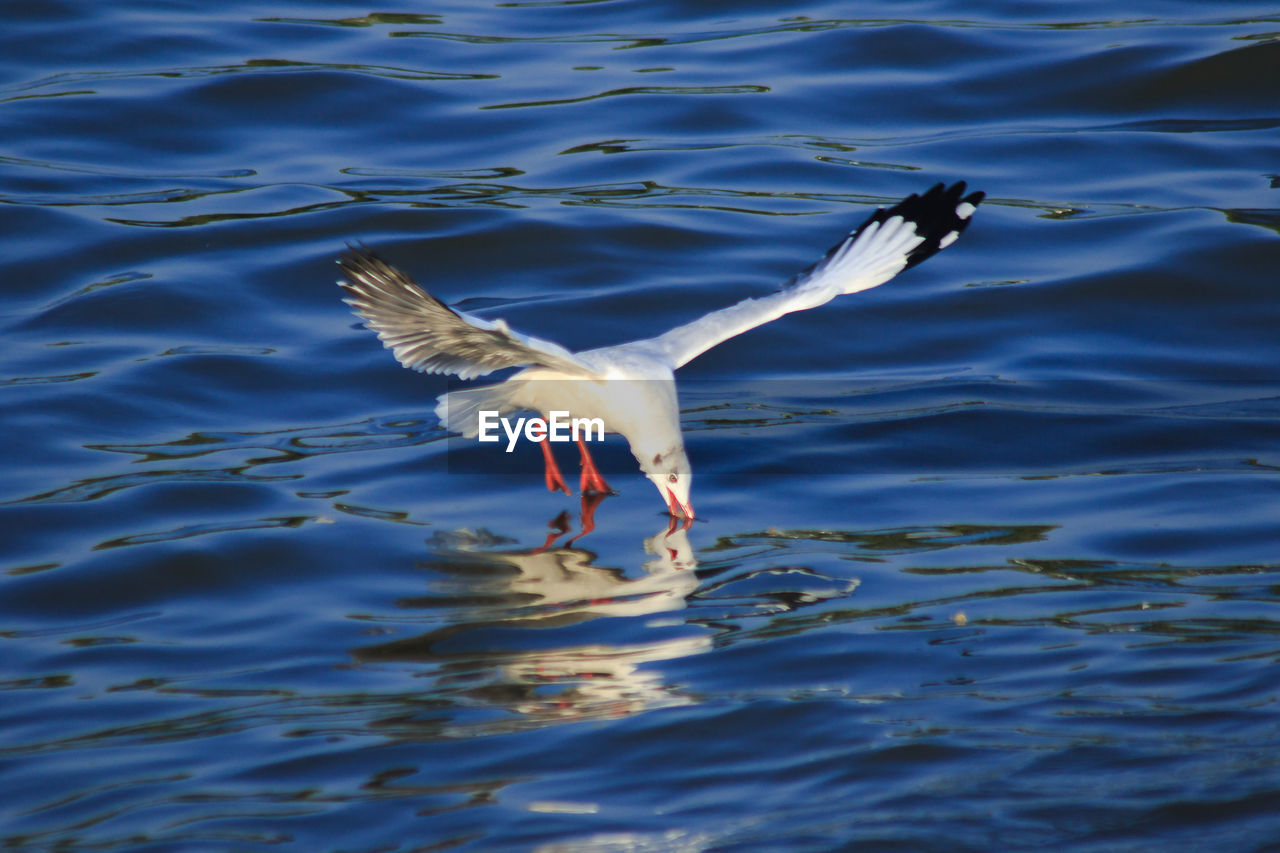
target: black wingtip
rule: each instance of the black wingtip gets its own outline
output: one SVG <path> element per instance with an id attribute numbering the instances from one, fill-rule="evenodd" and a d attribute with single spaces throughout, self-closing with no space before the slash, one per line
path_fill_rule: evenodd
<path id="1" fill-rule="evenodd" d="M 879 208 L 864 222 L 844 239 L 829 250 L 824 257 L 792 278 L 782 289 L 787 289 L 806 279 L 852 243 L 871 226 L 897 216 L 912 223 L 917 233 L 925 239 L 908 254 L 904 269 L 917 265 L 952 243 L 968 225 L 973 212 L 985 197 L 985 192 L 977 191 L 965 195 L 967 187 L 965 182 L 959 181 L 949 187 L 940 181 L 923 193 L 912 194 L 889 208 Z"/>
<path id="2" fill-rule="evenodd" d="M 871 221 L 883 221 L 896 215 L 913 223 L 918 235 L 924 238 L 922 243 L 909 253 L 906 268 L 917 265 L 952 243 L 969 225 L 974 211 L 986 196 L 983 191 L 975 191 L 966 195 L 967 184 L 960 180 L 949 187 L 940 182 L 922 194 L 913 194 L 892 207 L 878 211 Z"/>

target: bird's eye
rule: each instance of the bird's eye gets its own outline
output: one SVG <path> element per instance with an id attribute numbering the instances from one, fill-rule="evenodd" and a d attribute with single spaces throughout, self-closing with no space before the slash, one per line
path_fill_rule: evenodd
<path id="1" fill-rule="evenodd" d="M 669 475 L 668 479 L 670 483 L 676 483 L 678 480 L 678 475 L 674 473 Z"/>

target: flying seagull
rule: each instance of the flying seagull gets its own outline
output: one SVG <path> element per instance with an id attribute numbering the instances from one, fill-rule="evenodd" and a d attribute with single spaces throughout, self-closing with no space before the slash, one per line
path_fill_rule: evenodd
<path id="1" fill-rule="evenodd" d="M 818 307 L 838 296 L 874 288 L 952 244 L 967 226 L 984 192 L 967 193 L 964 182 L 947 187 L 940 183 L 922 194 L 913 194 L 888 209 L 880 208 L 819 261 L 773 294 L 744 300 L 651 338 L 578 352 L 511 330 L 503 320 L 490 321 L 450 308 L 365 247 L 353 245 L 339 263 L 346 278 L 338 282 L 349 297 L 344 300 L 404 366 L 420 372 L 452 374 L 468 380 L 505 368 L 523 367 L 501 383 L 450 392 L 439 397 L 436 412 L 445 428 L 471 438 L 479 435 L 481 412 L 505 414 L 521 410 L 570 413 L 574 418 L 601 419 L 606 430 L 625 436 L 642 472 L 657 488 L 673 517 L 694 518 L 690 497 L 692 475 L 680 427 L 674 371 L 721 342 L 792 312 Z M 581 454 L 580 488 L 584 494 L 610 492 L 580 436 L 576 437 Z M 546 439 L 540 441 L 548 489 L 569 492 Z"/>

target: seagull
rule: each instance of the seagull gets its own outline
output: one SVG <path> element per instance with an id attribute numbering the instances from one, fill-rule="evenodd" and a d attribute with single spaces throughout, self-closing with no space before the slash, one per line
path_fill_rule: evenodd
<path id="1" fill-rule="evenodd" d="M 681 433 L 674 371 L 719 343 L 790 313 L 818 307 L 838 296 L 876 287 L 955 242 L 986 194 L 967 191 L 964 181 L 948 187 L 941 183 L 876 212 L 818 261 L 771 295 L 746 299 L 651 338 L 575 352 L 556 343 L 519 333 L 500 320 L 488 320 L 451 308 L 419 287 L 411 278 L 362 245 L 352 245 L 338 262 L 346 279 L 337 281 L 348 296 L 344 300 L 405 368 L 472 379 L 506 368 L 522 368 L 500 383 L 448 392 L 437 399 L 436 413 L 447 430 L 472 438 L 480 434 L 481 413 L 505 414 L 523 410 L 569 413 L 575 418 L 600 419 L 605 429 L 626 438 L 643 474 L 654 484 L 673 518 L 691 521 L 695 516 L 690 500 L 692 473 Z M 581 454 L 580 488 L 584 495 L 611 493 L 580 435 L 575 437 Z M 544 434 L 541 444 L 548 490 L 569 492 Z"/>

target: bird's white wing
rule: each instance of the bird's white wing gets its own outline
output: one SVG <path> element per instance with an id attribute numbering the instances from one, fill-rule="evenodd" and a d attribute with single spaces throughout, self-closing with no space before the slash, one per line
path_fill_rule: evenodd
<path id="1" fill-rule="evenodd" d="M 667 361 L 673 368 L 681 366 L 717 344 L 791 312 L 817 307 L 838 296 L 868 289 L 884 283 L 906 268 L 916 265 L 956 240 L 985 194 L 979 191 L 965 196 L 965 183 L 959 182 L 948 188 L 939 183 L 923 194 L 914 194 L 888 209 L 881 208 L 814 266 L 799 274 L 780 291 L 764 297 L 748 299 L 671 330 L 656 338 L 638 343 Z"/>
<path id="2" fill-rule="evenodd" d="M 455 311 L 417 286 L 409 277 L 364 247 L 352 246 L 339 263 L 347 279 L 338 283 L 348 295 L 346 301 L 403 366 L 422 372 L 454 374 L 468 380 L 499 369 L 516 366 L 542 366 L 573 376 L 595 375 L 564 348 L 554 343 L 514 332 L 501 320 L 493 322 Z"/>

